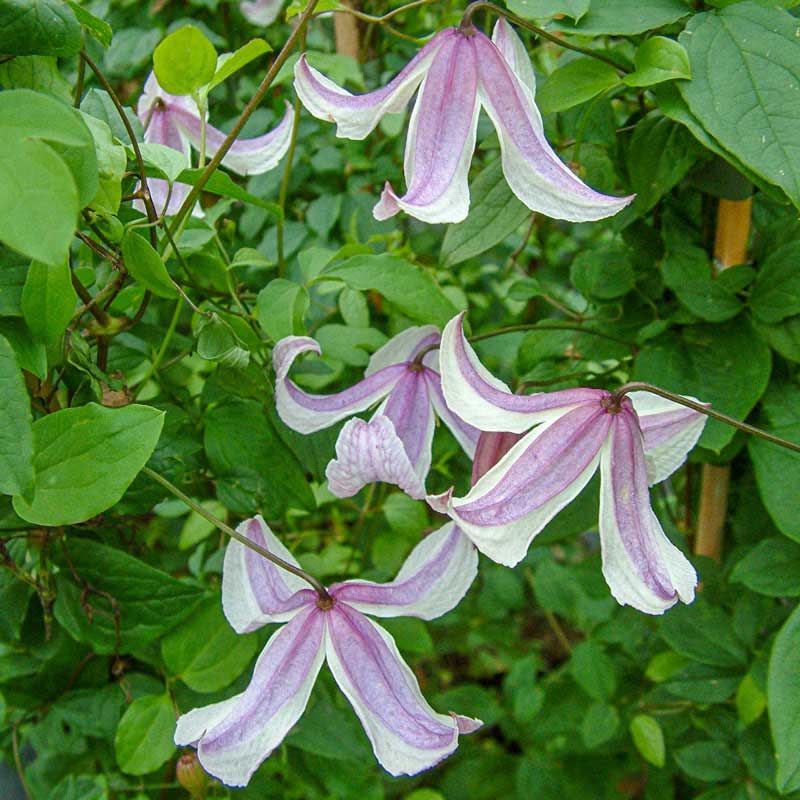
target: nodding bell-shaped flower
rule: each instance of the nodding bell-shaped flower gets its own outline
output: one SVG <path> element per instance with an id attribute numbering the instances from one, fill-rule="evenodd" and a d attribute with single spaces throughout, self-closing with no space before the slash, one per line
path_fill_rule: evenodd
<path id="1" fill-rule="evenodd" d="M 305 434 L 326 428 L 383 400 L 370 420 L 352 419 L 343 426 L 336 444 L 337 458 L 329 463 L 326 472 L 330 491 L 340 497 L 351 497 L 368 483 L 382 481 L 396 485 L 416 499 L 425 498 L 425 481 L 431 462 L 431 448 L 437 415 L 446 424 L 467 454 L 472 458 L 479 432 L 456 417 L 445 403 L 438 371 L 438 353 L 429 351 L 417 364 L 417 355 L 440 342 L 439 330 L 433 325 L 408 328 L 390 340 L 372 355 L 362 381 L 339 393 L 330 395 L 312 395 L 303 391 L 287 377 L 291 365 L 300 354 L 310 351 L 322 353 L 316 341 L 308 337 L 289 336 L 279 341 L 273 350 L 273 364 L 276 375 L 276 410 L 286 426 Z"/>
<path id="2" fill-rule="evenodd" d="M 366 616 L 385 617 L 411 616 L 427 620 L 437 618 L 455 607 L 468 590 L 477 572 L 477 551 L 451 522 L 423 539 L 411 552 L 393 582 L 382 584 L 353 579 L 329 587 L 330 599 L 324 601 L 301 579 L 280 569 L 234 539 L 227 547 L 223 571 L 222 596 L 224 614 L 236 632 L 245 633 L 271 623 L 288 623 L 272 635 L 257 661 L 250 684 L 244 692 L 228 700 L 193 710 L 179 717 L 175 734 L 175 744 L 195 746 L 203 769 L 227 785 L 244 786 L 261 763 L 277 747 L 303 713 L 324 660 L 363 725 L 378 761 L 391 775 L 412 775 L 431 767 L 455 751 L 459 734 L 474 732 L 482 722 L 466 717 L 436 713 L 425 701 L 413 672 L 402 659 L 391 635 Z M 238 532 L 294 565 L 298 564 L 259 516 L 240 524 Z"/>
<path id="3" fill-rule="evenodd" d="M 380 221 L 403 211 L 427 223 L 461 222 L 467 215 L 469 207 L 468 171 L 474 149 L 480 107 L 484 108 L 494 124 L 500 141 L 503 171 L 512 191 L 528 208 L 551 217 L 576 222 L 591 221 L 614 215 L 632 201 L 632 197 L 608 197 L 589 188 L 561 161 L 545 139 L 541 116 L 534 102 L 534 73 L 523 43 L 502 17 L 497 23 L 491 40 L 478 30 L 445 29 L 436 35 L 387 86 L 369 94 L 354 96 L 327 79 L 301 57 L 295 68 L 295 90 L 309 113 L 320 119 L 336 122 L 338 137 L 363 140 L 376 126 L 385 113 L 401 111 L 421 84 L 409 124 L 404 164 L 407 191 L 401 198 L 388 182 L 373 212 Z"/>
<path id="4" fill-rule="evenodd" d="M 704 429 L 705 415 L 645 392 L 633 392 L 617 403 L 608 391 L 584 388 L 522 396 L 513 394 L 484 368 L 462 333 L 463 313 L 445 327 L 440 350 L 443 391 L 451 411 L 483 430 L 525 434 L 474 485 L 465 497 L 455 498 L 452 490 L 427 499 L 433 508 L 449 515 L 485 556 L 511 567 L 523 559 L 534 536 L 585 487 L 599 466 L 601 477 L 599 528 L 603 574 L 616 601 L 654 615 L 662 613 L 679 601 L 692 602 L 698 577 L 683 553 L 669 541 L 650 505 L 648 486 L 668 478 L 683 462 Z"/>
<path id="5" fill-rule="evenodd" d="M 145 129 L 144 142 L 164 145 L 185 154 L 187 169 L 190 165 L 191 148 L 200 149 L 201 119 L 196 105 L 191 97 L 170 95 L 161 88 L 154 73 L 150 73 L 137 106 L 137 114 Z M 292 125 L 292 109 L 287 103 L 287 110 L 282 120 L 272 131 L 255 138 L 236 140 L 222 160 L 222 164 L 242 176 L 264 173 L 276 167 L 290 146 Z M 157 214 L 173 215 L 177 212 L 190 190 L 187 184 L 174 183 L 170 194 L 168 181 L 152 178 L 147 181 Z M 213 157 L 225 139 L 226 134 L 206 123 L 206 154 Z M 142 201 L 137 201 L 136 207 L 143 211 Z"/>
<path id="6" fill-rule="evenodd" d="M 244 0 L 238 4 L 244 17 L 250 22 L 255 25 L 264 26 L 270 25 L 278 16 L 285 0 Z"/>

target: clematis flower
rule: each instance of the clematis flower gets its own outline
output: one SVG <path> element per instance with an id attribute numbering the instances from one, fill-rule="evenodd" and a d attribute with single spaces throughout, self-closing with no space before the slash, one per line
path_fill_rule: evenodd
<path id="1" fill-rule="evenodd" d="M 521 40 L 502 17 L 497 23 L 491 40 L 479 31 L 448 28 L 437 34 L 387 86 L 371 93 L 354 96 L 308 65 L 304 55 L 295 66 L 295 90 L 308 111 L 319 119 L 337 122 L 337 136 L 363 140 L 376 126 L 385 113 L 402 111 L 419 85 L 421 89 L 410 119 L 404 162 L 407 193 L 399 197 L 388 181 L 373 214 L 380 221 L 403 211 L 428 223 L 457 222 L 466 218 L 469 207 L 468 173 L 475 142 L 480 107 L 485 108 L 499 135 L 504 175 L 512 191 L 528 207 L 551 217 L 578 222 L 601 219 L 615 214 L 633 200 L 602 195 L 589 188 L 560 160 L 545 139 L 541 117 L 534 101 L 535 81 L 530 59 Z"/>
<path id="2" fill-rule="evenodd" d="M 201 118 L 192 97 L 167 94 L 160 86 L 153 72 L 147 80 L 137 106 L 137 114 L 145 128 L 144 142 L 164 145 L 185 154 L 187 168 L 191 166 L 190 159 L 191 147 L 200 150 Z M 281 122 L 270 132 L 256 138 L 236 140 L 223 159 L 222 164 L 240 175 L 253 175 L 263 173 L 275 168 L 290 147 L 292 124 L 292 109 L 287 103 L 287 111 Z M 190 190 L 187 184 L 174 183 L 169 196 L 169 182 L 159 179 L 148 179 L 148 185 L 157 213 L 170 215 L 177 212 Z M 226 134 L 206 123 L 206 153 L 213 156 L 226 138 Z M 137 201 L 136 208 L 143 210 L 141 202 Z"/>
<path id="3" fill-rule="evenodd" d="M 255 25 L 266 26 L 271 24 L 278 16 L 283 5 L 284 0 L 249 0 L 240 2 L 239 7 L 244 17 L 250 22 Z"/>
<path id="4" fill-rule="evenodd" d="M 438 714 L 426 703 L 412 670 L 404 663 L 391 636 L 364 614 L 380 617 L 412 616 L 427 620 L 439 617 L 456 606 L 470 586 L 477 572 L 477 551 L 451 522 L 417 544 L 393 581 L 384 585 L 358 579 L 335 584 L 329 590 L 332 601 L 322 601 L 301 579 L 280 569 L 234 539 L 227 547 L 223 571 L 222 598 L 224 614 L 237 633 L 249 632 L 270 623 L 288 623 L 272 636 L 257 661 L 248 689 L 233 698 L 191 711 L 179 718 L 175 734 L 175 744 L 195 746 L 204 769 L 227 785 L 244 786 L 261 763 L 277 747 L 302 714 L 324 660 L 363 725 L 379 763 L 392 775 L 415 774 L 434 765 L 456 750 L 458 735 L 475 731 L 483 723 L 465 716 Z M 238 532 L 294 565 L 298 564 L 259 516 L 240 524 Z"/>
<path id="5" fill-rule="evenodd" d="M 645 392 L 631 392 L 616 406 L 609 391 L 583 388 L 523 396 L 513 394 L 482 366 L 463 334 L 463 314 L 450 321 L 443 334 L 440 355 L 444 396 L 453 413 L 481 429 L 525 434 L 462 498 L 453 497 L 453 490 L 427 499 L 433 508 L 449 515 L 485 555 L 510 567 L 522 560 L 534 536 L 585 487 L 599 466 L 601 477 L 599 529 L 604 576 L 616 600 L 650 614 L 660 614 L 680 600 L 688 604 L 694 597 L 697 575 L 683 553 L 669 541 L 650 505 L 648 486 L 663 480 L 679 467 L 701 434 L 706 416 Z"/>
<path id="6" fill-rule="evenodd" d="M 438 371 L 438 353 L 431 352 L 424 356 L 422 365 L 414 362 L 417 355 L 440 340 L 438 328 L 431 326 L 411 327 L 394 337 L 371 356 L 363 381 L 337 394 L 321 396 L 306 393 L 287 378 L 290 367 L 299 354 L 310 351 L 321 353 L 319 345 L 312 338 L 291 336 L 279 341 L 273 352 L 273 364 L 276 375 L 276 402 L 278 414 L 286 425 L 296 431 L 307 434 L 326 428 L 383 400 L 369 422 L 357 418 L 348 421 L 341 430 L 336 445 L 337 458 L 328 464 L 326 475 L 331 492 L 340 497 L 351 497 L 369 482 L 382 481 L 396 485 L 411 496 L 420 499 L 425 497 L 425 481 L 431 462 L 431 447 L 437 415 L 446 424 L 467 454 L 472 458 L 479 432 L 456 417 L 445 403 Z"/>

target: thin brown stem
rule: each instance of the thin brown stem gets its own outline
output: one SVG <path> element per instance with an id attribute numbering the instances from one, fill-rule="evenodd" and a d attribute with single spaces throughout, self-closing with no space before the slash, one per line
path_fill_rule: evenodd
<path id="1" fill-rule="evenodd" d="M 76 293 L 84 305 L 80 312 L 81 317 L 88 310 L 101 327 L 106 327 L 110 322 L 110 317 L 98 304 L 96 298 L 92 296 L 89 292 L 83 285 L 71 269 L 70 274 L 73 287 Z"/>

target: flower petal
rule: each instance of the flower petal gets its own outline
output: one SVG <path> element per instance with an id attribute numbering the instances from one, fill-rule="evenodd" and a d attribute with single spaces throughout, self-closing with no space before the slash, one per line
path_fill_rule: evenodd
<path id="1" fill-rule="evenodd" d="M 533 98 L 535 93 L 536 81 L 530 57 L 522 41 L 513 28 L 504 17 L 498 17 L 493 32 L 492 41 L 517 77 L 529 90 Z"/>
<path id="2" fill-rule="evenodd" d="M 363 580 L 353 580 L 333 585 L 329 591 L 337 599 L 362 612 L 380 617 L 413 616 L 428 620 L 441 616 L 456 606 L 467 592 L 477 574 L 478 556 L 474 546 L 453 523 L 449 523 L 422 539 L 411 552 L 393 581 L 385 585 Z"/>
<path id="3" fill-rule="evenodd" d="M 383 368 L 397 364 L 411 362 L 421 350 L 440 342 L 440 334 L 438 328 L 432 324 L 423 326 L 414 326 L 406 329 L 394 336 L 372 354 L 364 374 L 368 377 Z"/>
<path id="4" fill-rule="evenodd" d="M 328 614 L 329 633 L 326 645 L 328 664 L 339 686 L 352 705 L 364 727 L 378 761 L 392 775 L 413 775 L 438 763 L 455 750 L 460 729 L 458 717 L 436 713 L 424 699 L 414 674 L 402 659 L 391 636 L 368 618 L 343 603 L 338 603 Z M 463 719 L 461 723 L 465 729 L 477 727 L 474 720 Z"/>
<path id="5" fill-rule="evenodd" d="M 471 459 L 474 455 L 481 433 L 478 429 L 467 423 L 451 411 L 447 404 L 442 390 L 440 374 L 432 369 L 426 367 L 423 372 L 428 388 L 430 400 L 437 415 L 448 428 L 459 443 L 464 451 Z"/>
<path id="6" fill-rule="evenodd" d="M 368 422 L 357 418 L 349 421 L 344 425 L 337 440 L 336 451 L 337 458 L 328 464 L 326 474 L 330 491 L 338 497 L 349 497 L 354 495 L 366 484 L 380 481 L 396 485 L 412 497 L 420 499 L 425 497 L 424 480 L 417 474 L 391 421 L 379 412 Z"/>
<path id="7" fill-rule="evenodd" d="M 647 467 L 648 481 L 650 485 L 663 481 L 685 462 L 689 451 L 695 446 L 707 421 L 707 417 L 701 413 L 645 391 L 631 392 L 628 396 L 633 404 L 644 439 L 644 448 Z M 696 398 L 686 397 L 697 402 Z"/>
<path id="8" fill-rule="evenodd" d="M 236 540 L 231 540 L 227 547 L 224 561 L 222 587 L 222 602 L 225 615 L 232 627 L 239 633 L 249 632 L 269 623 L 286 621 L 296 615 L 303 606 L 314 602 L 314 593 L 302 579 L 280 568 Z M 298 562 L 274 535 L 259 514 L 236 527 L 238 532 L 271 553 L 298 567 Z"/>
<path id="9" fill-rule="evenodd" d="M 263 26 L 270 25 L 278 16 L 282 7 L 284 0 L 249 0 L 246 2 L 240 2 L 239 7 L 244 17 L 253 24 Z"/>
<path id="10" fill-rule="evenodd" d="M 473 461 L 471 481 L 472 486 L 503 458 L 516 443 L 521 440 L 523 434 L 500 432 L 483 432 L 478 440 Z"/>
<path id="11" fill-rule="evenodd" d="M 694 598 L 697 576 L 692 566 L 680 550 L 669 541 L 651 507 L 642 437 L 632 410 L 623 408 L 622 412 L 615 415 L 610 436 L 601 456 L 600 534 L 604 575 L 613 596 L 621 605 L 630 605 L 648 614 L 661 614 L 680 600 L 689 604 Z"/>
<path id="12" fill-rule="evenodd" d="M 401 111 L 408 102 L 427 71 L 435 55 L 441 46 L 455 36 L 455 29 L 446 29 L 433 37 L 392 81 L 381 89 L 362 95 L 353 95 L 337 85 L 308 64 L 305 55 L 301 55 L 294 69 L 296 93 L 307 110 L 314 116 L 320 119 L 337 123 L 337 136 L 352 139 L 363 139 L 374 129 L 385 113 Z"/>
<path id="13" fill-rule="evenodd" d="M 191 711 L 178 719 L 174 742 L 179 746 L 196 745 L 200 762 L 207 772 L 229 786 L 244 786 L 258 767 L 280 743 L 302 714 L 323 661 L 325 652 L 325 613 L 313 606 L 301 613 L 271 637 L 256 664 L 252 680 L 244 692 L 226 701 Z"/>
<path id="14" fill-rule="evenodd" d="M 433 508 L 449 515 L 484 554 L 499 563 L 513 566 L 524 557 L 532 540 L 557 513 L 576 497 L 589 481 L 597 468 L 601 450 L 611 424 L 610 415 L 599 404 L 585 404 L 566 413 L 554 421 L 537 427 L 513 446 L 503 458 L 481 478 L 464 498 L 452 498 L 452 491 L 436 497 L 428 497 L 428 502 Z"/>
<path id="15" fill-rule="evenodd" d="M 443 332 L 439 355 L 443 392 L 449 409 L 463 420 L 482 431 L 493 431 L 519 433 L 526 431 L 534 424 L 553 419 L 576 405 L 597 399 L 605 394 L 595 389 L 576 389 L 530 395 L 513 395 L 506 385 L 494 377 L 481 363 L 463 333 L 463 312 L 450 321 Z"/>
<path id="16" fill-rule="evenodd" d="M 368 408 L 390 392 L 393 387 L 407 372 L 406 364 L 399 364 L 379 370 L 355 385 L 338 393 L 329 395 L 313 395 L 303 391 L 287 378 L 288 371 L 296 357 L 302 353 L 310 351 L 322 353 L 318 343 L 308 337 L 289 336 L 279 341 L 273 351 L 273 366 L 276 373 L 275 395 L 278 414 L 287 426 L 301 433 L 310 433 L 329 427 L 338 421 Z"/>
<path id="17" fill-rule="evenodd" d="M 421 371 L 409 370 L 394 387 L 378 411 L 392 422 L 396 434 L 400 439 L 407 456 L 416 473 L 423 482 L 427 476 L 431 462 L 431 449 L 435 426 L 435 417 L 424 375 Z"/>
<path id="18" fill-rule="evenodd" d="M 632 201 L 633 196 L 619 198 L 603 195 L 586 186 L 558 157 L 545 139 L 541 117 L 535 105 L 531 90 L 517 75 L 496 46 L 484 34 L 476 33 L 474 39 L 477 50 L 480 75 L 479 92 L 480 100 L 496 128 L 500 140 L 504 175 L 511 189 L 522 202 L 531 209 L 551 217 L 576 222 L 596 220 L 614 215 Z"/>
<path id="19" fill-rule="evenodd" d="M 469 208 L 468 171 L 474 149 L 480 107 L 478 101 L 478 70 L 472 38 L 459 34 L 445 42 L 437 53 L 425 77 L 411 117 L 406 144 L 404 170 L 408 192 L 400 198 L 387 182 L 380 200 L 372 211 L 376 219 L 385 220 L 402 210 L 414 217 L 428 223 L 459 222 L 466 218 Z"/>

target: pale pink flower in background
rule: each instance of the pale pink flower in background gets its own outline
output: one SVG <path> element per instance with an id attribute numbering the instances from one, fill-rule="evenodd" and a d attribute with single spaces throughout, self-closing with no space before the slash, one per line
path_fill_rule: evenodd
<path id="1" fill-rule="evenodd" d="M 276 20 L 284 3 L 284 0 L 247 0 L 239 3 L 240 9 L 244 17 L 254 25 L 265 26 L 269 25 Z"/>

